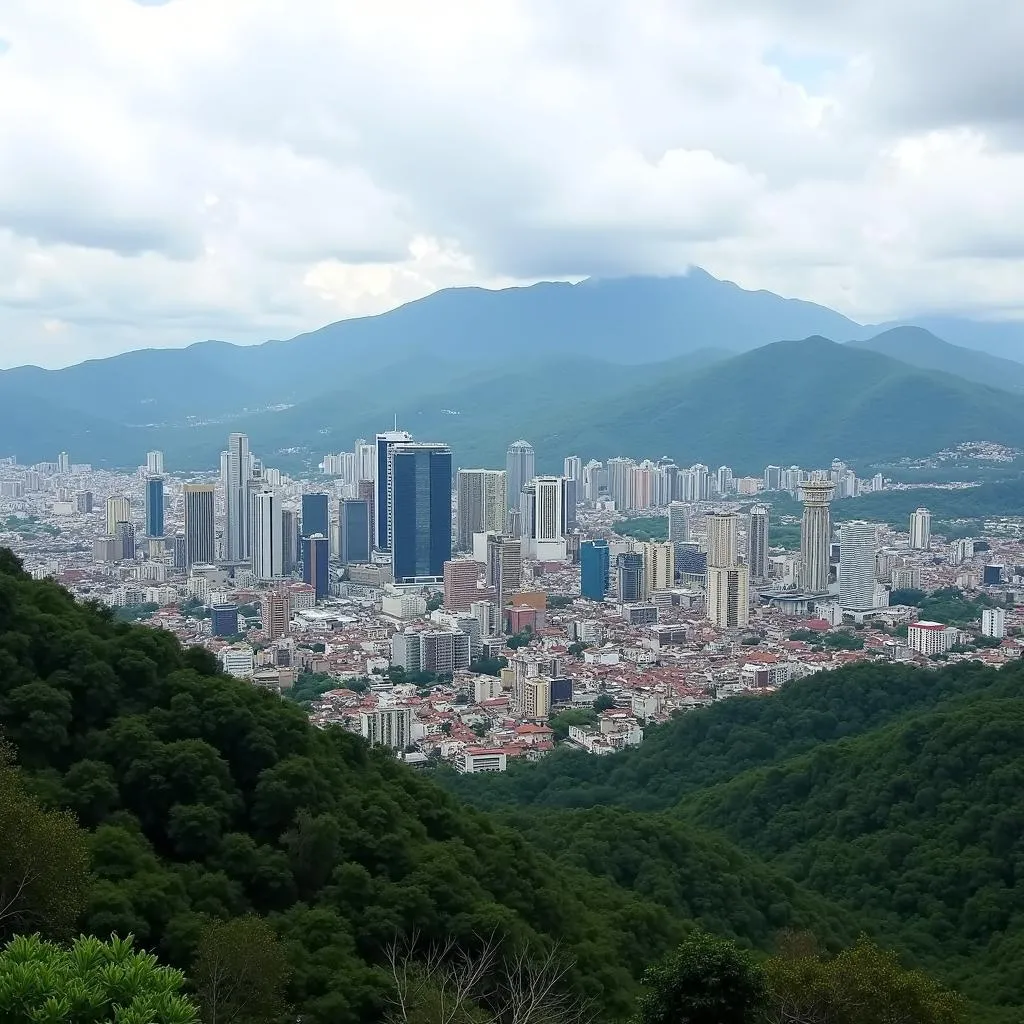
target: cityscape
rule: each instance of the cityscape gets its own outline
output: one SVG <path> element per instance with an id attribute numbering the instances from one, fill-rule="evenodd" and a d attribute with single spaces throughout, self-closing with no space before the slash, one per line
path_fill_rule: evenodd
<path id="1" fill-rule="evenodd" d="M 880 472 L 864 480 L 838 459 L 822 470 L 769 464 L 760 476 L 738 476 L 727 466 L 565 455 L 562 475 L 537 475 L 535 448 L 525 439 L 509 444 L 504 468 L 453 468 L 453 449 L 394 428 L 322 459 L 316 478 L 295 479 L 264 463 L 241 432 L 229 435 L 217 474 L 177 475 L 157 450 L 133 474 L 97 470 L 60 451 L 55 462 L 22 467 L 12 456 L 0 461 L 0 544 L 10 544 L 35 578 L 53 577 L 79 597 L 211 651 L 226 672 L 303 704 L 319 727 L 337 723 L 415 765 L 443 761 L 462 773 L 505 771 L 511 759 L 535 760 L 562 743 L 599 756 L 642 743 L 645 729 L 676 714 L 740 694 L 771 692 L 789 681 L 863 660 L 918 663 L 969 657 L 995 666 L 1018 657 L 1024 646 L 1012 588 L 1021 583 L 1017 538 L 933 537 L 929 509 L 913 511 L 904 529 L 866 521 L 831 522 L 831 502 L 881 492 L 890 485 Z M 976 597 L 971 620 L 935 621 L 924 614 L 922 597 L 951 590 Z M 632 535 L 633 523 L 659 528 L 642 539 Z"/>

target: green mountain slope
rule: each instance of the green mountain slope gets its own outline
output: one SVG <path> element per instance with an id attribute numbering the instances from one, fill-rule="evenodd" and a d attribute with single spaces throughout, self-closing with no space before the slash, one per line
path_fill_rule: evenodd
<path id="1" fill-rule="evenodd" d="M 790 923 L 811 927 L 830 938 L 845 937 L 839 912 L 718 841 L 693 839 L 690 862 L 659 865 L 665 887 L 676 895 L 663 900 L 655 887 L 579 860 L 555 860 L 543 842 L 458 803 L 429 779 L 344 731 L 314 729 L 296 707 L 216 671 L 208 653 L 183 649 L 163 631 L 117 623 L 108 611 L 77 604 L 53 582 L 27 579 L 11 554 L 0 549 L 0 732 L 12 742 L 33 786 L 47 803 L 71 808 L 89 830 L 94 882 L 80 927 L 98 935 L 131 933 L 173 966 L 189 967 L 204 920 L 236 918 L 252 911 L 268 918 L 286 947 L 292 973 L 290 996 L 307 1024 L 343 1024 L 381 1019 L 389 985 L 380 964 L 395 935 L 418 931 L 424 940 L 448 938 L 469 944 L 492 931 L 540 950 L 559 940 L 576 962 L 570 982 L 614 1017 L 626 1015 L 642 968 L 675 944 L 698 917 L 709 927 L 755 945 L 769 945 L 774 927 Z"/>
<path id="2" fill-rule="evenodd" d="M 900 360 L 914 366 L 948 373 L 963 379 L 1017 393 L 1024 391 L 1024 364 L 1010 359 L 1001 358 L 978 350 L 951 344 L 920 327 L 904 326 L 891 329 L 873 337 L 849 342 L 851 347 L 869 350 Z"/>
<path id="3" fill-rule="evenodd" d="M 978 959 L 961 964 L 962 981 L 970 992 L 972 979 L 984 972 L 984 982 L 973 985 L 973 995 L 1016 1004 L 1024 1003 L 1024 978 L 1017 972 L 1002 974 L 991 969 L 1020 955 L 1024 940 L 1024 697 L 989 695 L 949 703 L 935 710 L 908 717 L 876 733 L 816 749 L 805 755 L 740 777 L 687 800 L 680 811 L 696 822 L 717 828 L 802 883 L 854 910 L 888 918 L 919 954 L 933 961 L 955 957 Z M 1024 690 L 1019 672 L 1015 687 Z"/>

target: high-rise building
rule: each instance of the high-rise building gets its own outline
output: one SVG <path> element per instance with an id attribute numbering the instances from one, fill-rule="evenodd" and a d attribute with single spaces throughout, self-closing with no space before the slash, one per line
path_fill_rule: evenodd
<path id="1" fill-rule="evenodd" d="M 470 559 L 456 559 L 446 561 L 443 566 L 444 608 L 454 611 L 467 611 L 479 595 L 477 583 L 480 572 L 480 564 Z"/>
<path id="2" fill-rule="evenodd" d="M 323 600 L 329 595 L 329 541 L 327 537 L 322 535 L 314 535 L 310 537 L 302 537 L 302 551 L 303 581 L 314 588 L 316 600 Z"/>
<path id="3" fill-rule="evenodd" d="M 655 592 L 669 590 L 673 587 L 675 578 L 674 556 L 675 546 L 669 541 L 663 542 L 647 542 L 642 545 L 642 552 L 644 563 L 644 593 L 647 598 Z"/>
<path id="4" fill-rule="evenodd" d="M 910 548 L 917 550 L 930 550 L 931 512 L 925 508 L 919 508 L 910 516 Z"/>
<path id="5" fill-rule="evenodd" d="M 507 521 L 506 470 L 460 469 L 457 474 L 456 495 L 456 516 L 457 520 L 456 547 L 458 551 L 471 551 L 473 542 L 473 534 L 487 532 L 504 532 Z"/>
<path id="6" fill-rule="evenodd" d="M 340 561 L 346 564 L 369 562 L 371 542 L 370 535 L 370 503 L 362 499 L 345 499 L 340 502 L 339 509 L 340 548 L 339 553 Z"/>
<path id="7" fill-rule="evenodd" d="M 106 531 L 109 536 L 117 536 L 117 523 L 131 521 L 131 504 L 130 497 L 110 495 L 106 501 Z"/>
<path id="8" fill-rule="evenodd" d="M 767 491 L 775 491 L 781 489 L 781 483 L 782 471 L 781 467 L 774 465 L 769 465 L 765 467 L 764 476 L 764 489 Z"/>
<path id="9" fill-rule="evenodd" d="M 177 532 L 173 537 L 170 544 L 172 557 L 172 564 L 174 569 L 180 571 L 188 569 L 186 536 L 184 532 Z"/>
<path id="10" fill-rule="evenodd" d="M 397 582 L 411 582 L 419 579 L 440 581 L 443 576 L 443 564 L 451 558 L 452 542 L 452 450 L 444 444 L 410 443 L 392 446 L 388 457 L 390 534 L 394 577 Z"/>
<path id="11" fill-rule="evenodd" d="M 521 526 L 523 538 L 538 543 L 561 541 L 566 534 L 566 490 L 568 481 L 563 477 L 535 477 L 523 487 L 521 506 L 522 513 Z"/>
<path id="12" fill-rule="evenodd" d="M 1005 635 L 1005 621 L 1006 613 L 1003 608 L 997 607 L 982 610 L 981 631 L 984 636 L 1002 639 Z"/>
<path id="13" fill-rule="evenodd" d="M 211 632 L 213 636 L 222 638 L 236 636 L 239 632 L 239 621 L 238 606 L 234 604 L 216 604 L 211 607 Z"/>
<path id="14" fill-rule="evenodd" d="M 119 559 L 127 560 L 135 558 L 135 527 L 133 523 L 120 520 L 115 526 L 114 536 Z"/>
<path id="15" fill-rule="evenodd" d="M 636 603 L 642 600 L 644 580 L 644 560 L 642 554 L 638 552 L 623 552 L 616 557 L 616 569 L 617 587 L 619 602 L 623 604 Z"/>
<path id="16" fill-rule="evenodd" d="M 77 509 L 78 513 L 90 514 L 93 510 L 94 496 L 92 491 L 86 490 L 78 493 L 76 497 Z"/>
<path id="17" fill-rule="evenodd" d="M 151 476 L 146 480 L 145 501 L 146 536 L 152 538 L 164 537 L 164 478 L 160 476 Z"/>
<path id="18" fill-rule="evenodd" d="M 734 566 L 737 562 L 738 532 L 738 514 L 717 512 L 706 515 L 706 535 L 707 565 L 726 568 Z"/>
<path id="19" fill-rule="evenodd" d="M 506 502 L 508 510 L 520 509 L 520 496 L 523 489 L 535 476 L 535 452 L 533 446 L 525 440 L 518 440 L 508 447 L 506 455 Z"/>
<path id="20" fill-rule="evenodd" d="M 295 572 L 298 564 L 300 551 L 299 541 L 300 537 L 300 525 L 298 512 L 291 509 L 282 509 L 281 515 L 282 521 L 282 574 L 287 575 Z"/>
<path id="21" fill-rule="evenodd" d="M 315 534 L 330 535 L 329 505 L 329 496 L 325 493 L 307 493 L 302 495 L 301 502 L 301 536 L 311 536 Z"/>
<path id="22" fill-rule="evenodd" d="M 378 433 L 376 438 L 375 497 L 374 501 L 375 517 L 375 546 L 379 549 L 385 551 L 392 549 L 390 536 L 391 522 L 390 514 L 391 502 L 390 453 L 395 446 L 408 444 L 413 441 L 412 435 L 405 431 L 394 430 Z"/>
<path id="23" fill-rule="evenodd" d="M 380 706 L 372 711 L 360 711 L 360 726 L 362 736 L 372 745 L 384 745 L 399 752 L 412 742 L 412 708 L 404 706 Z"/>
<path id="24" fill-rule="evenodd" d="M 250 538 L 253 575 L 260 580 L 267 581 L 283 576 L 283 543 L 281 499 L 272 491 L 255 492 L 251 497 L 249 534 Z"/>
<path id="25" fill-rule="evenodd" d="M 583 477 L 583 465 L 581 457 L 573 455 L 564 458 L 564 471 L 563 475 L 570 480 L 582 481 Z"/>
<path id="26" fill-rule="evenodd" d="M 681 546 L 689 541 L 689 524 L 688 507 L 684 502 L 672 501 L 668 507 L 668 538 L 675 548 L 675 557 L 678 568 L 679 555 Z"/>
<path id="27" fill-rule="evenodd" d="M 603 601 L 607 595 L 610 575 L 610 549 L 607 540 L 589 540 L 580 543 L 581 596 L 594 601 Z"/>
<path id="28" fill-rule="evenodd" d="M 749 622 L 749 575 L 747 566 L 708 566 L 707 573 L 707 616 L 719 629 L 744 628 Z"/>
<path id="29" fill-rule="evenodd" d="M 71 470 L 71 464 L 69 454 L 65 451 L 59 452 L 57 463 L 57 471 L 59 475 L 68 475 Z"/>
<path id="30" fill-rule="evenodd" d="M 748 524 L 748 542 L 747 561 L 750 571 L 750 578 L 757 580 L 765 580 L 768 576 L 769 520 L 769 509 L 764 506 L 755 506 L 750 510 Z"/>
<path id="31" fill-rule="evenodd" d="M 505 606 L 511 596 L 522 590 L 522 551 L 520 539 L 497 535 L 489 535 L 487 539 L 486 556 L 486 584 L 495 590 L 495 601 L 500 619 L 497 628 L 501 630 Z"/>
<path id="32" fill-rule="evenodd" d="M 804 591 L 814 594 L 827 592 L 829 579 L 831 530 L 830 503 L 835 488 L 830 480 L 813 480 L 802 484 L 803 513 L 801 527 L 801 584 Z"/>
<path id="33" fill-rule="evenodd" d="M 720 466 L 716 472 L 715 477 L 715 484 L 718 495 L 724 495 L 731 493 L 734 488 L 734 474 L 732 469 L 727 466 Z"/>
<path id="34" fill-rule="evenodd" d="M 148 474 L 158 476 L 164 475 L 164 457 L 162 451 L 151 451 L 147 453 L 147 459 L 146 466 Z"/>
<path id="35" fill-rule="evenodd" d="M 252 462 L 247 434 L 233 432 L 229 437 L 227 450 L 222 456 L 222 484 L 225 495 L 224 553 L 227 561 L 241 562 L 250 558 L 249 530 L 250 520 L 249 512 L 250 480 L 252 476 Z"/>
<path id="36" fill-rule="evenodd" d="M 215 493 L 215 486 L 211 484 L 185 484 L 183 488 L 184 496 L 184 525 L 186 565 L 213 563 L 216 558 Z"/>
<path id="37" fill-rule="evenodd" d="M 877 607 L 875 571 L 877 546 L 877 528 L 874 524 L 851 522 L 842 524 L 840 528 L 840 559 L 838 571 L 840 607 L 845 610 L 864 611 Z"/>
<path id="38" fill-rule="evenodd" d="M 282 591 L 276 590 L 267 593 L 262 600 L 261 613 L 263 629 L 269 640 L 273 641 L 288 634 L 290 623 L 290 597 Z"/>

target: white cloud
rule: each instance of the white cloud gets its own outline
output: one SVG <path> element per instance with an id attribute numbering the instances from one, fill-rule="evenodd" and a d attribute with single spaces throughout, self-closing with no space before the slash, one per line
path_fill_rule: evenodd
<path id="1" fill-rule="evenodd" d="M 1024 34 L 1024 16 L 1010 0 L 889 5 L 873 0 L 810 7 L 795 0 L 490 0 L 380 0 L 372 5 L 350 0 L 174 0 L 158 5 L 118 0 L 6 0 L 0 17 L 0 292 L 0 366 L 30 361 L 51 365 L 145 345 L 180 345 L 211 336 L 243 341 L 286 336 L 345 316 L 370 314 L 451 284 L 499 285 L 549 276 L 678 271 L 695 262 L 743 284 L 815 299 L 866 319 L 941 308 L 1024 310 L 1024 208 L 1019 189 L 1024 153 L 1016 151 L 1024 108 L 1016 48 Z"/>

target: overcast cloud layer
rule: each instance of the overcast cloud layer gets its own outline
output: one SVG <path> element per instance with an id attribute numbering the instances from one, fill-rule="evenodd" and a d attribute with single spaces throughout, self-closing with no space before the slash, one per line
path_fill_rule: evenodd
<path id="1" fill-rule="evenodd" d="M 816 300 L 864 321 L 944 309 L 989 316 L 1024 315 L 1024 6 L 1014 0 L 851 0 L 844 4 L 809 4 L 801 0 L 420 0 L 5 0 L 0 6 L 0 365 L 59 365 L 132 348 L 185 344 L 212 336 L 240 342 L 287 336 L 343 317 L 378 312 L 441 287 L 632 273 L 674 273 L 693 263 L 743 284 Z"/>

